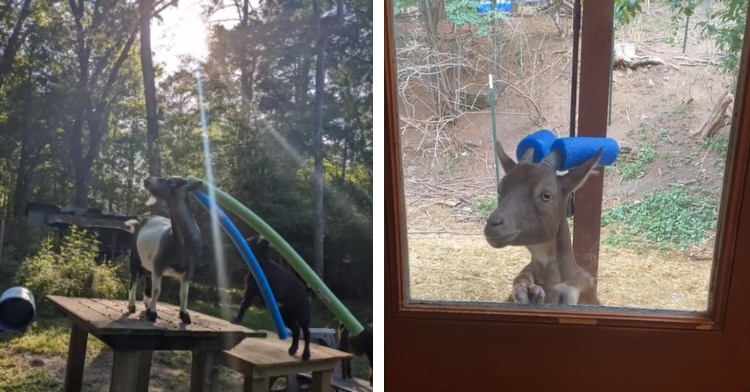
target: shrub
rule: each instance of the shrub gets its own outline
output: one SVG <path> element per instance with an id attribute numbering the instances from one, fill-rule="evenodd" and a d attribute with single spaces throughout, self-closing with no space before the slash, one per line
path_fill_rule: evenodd
<path id="1" fill-rule="evenodd" d="M 74 225 L 67 235 L 62 238 L 59 248 L 59 252 L 55 252 L 55 240 L 53 235 L 47 236 L 42 242 L 37 254 L 24 260 L 18 272 L 17 280 L 34 292 L 36 298 L 43 298 L 47 295 L 58 295 L 84 297 L 106 298 L 111 299 L 123 297 L 126 291 L 126 287 L 118 271 L 123 265 L 104 262 L 98 265 L 95 261 L 98 250 L 98 241 L 84 230 L 77 229 Z"/>

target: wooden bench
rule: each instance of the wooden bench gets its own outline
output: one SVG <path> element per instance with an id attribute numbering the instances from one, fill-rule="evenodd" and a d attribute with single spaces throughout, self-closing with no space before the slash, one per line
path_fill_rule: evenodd
<path id="1" fill-rule="evenodd" d="M 353 377 L 346 379 L 341 378 L 341 376 L 338 372 L 334 372 L 331 380 L 331 384 L 334 389 L 340 392 L 371 392 L 373 390 L 368 381 Z M 313 378 L 312 377 L 311 373 L 300 373 L 299 376 L 309 379 Z"/>
<path id="2" fill-rule="evenodd" d="M 218 383 L 217 361 L 220 353 L 235 346 L 246 338 L 264 338 L 268 334 L 232 324 L 226 321 L 191 311 L 192 325 L 182 325 L 179 319 L 179 307 L 160 302 L 158 309 L 159 317 L 156 322 L 146 321 L 143 306 L 139 303 L 140 310 L 131 315 L 127 310 L 127 301 L 50 296 L 46 297 L 72 322 L 64 385 L 64 392 L 80 392 L 82 388 L 88 333 L 92 334 L 113 350 L 113 361 L 110 385 L 110 392 L 148 392 L 152 355 L 154 350 L 187 350 L 192 352 L 190 392 L 214 391 Z"/>
<path id="3" fill-rule="evenodd" d="M 342 359 L 351 358 L 351 354 L 312 343 L 310 345 L 311 357 L 309 361 L 303 362 L 300 357 L 305 343 L 301 339 L 298 353 L 294 356 L 288 355 L 288 349 L 291 343 L 291 337 L 283 341 L 278 339 L 275 334 L 268 333 L 268 337 L 264 339 L 246 339 L 232 349 L 224 351 L 220 356 L 219 363 L 244 375 L 244 392 L 266 392 L 270 391 L 271 378 L 309 372 L 312 379 L 311 392 L 332 392 L 331 380 L 334 369 L 339 365 Z"/>

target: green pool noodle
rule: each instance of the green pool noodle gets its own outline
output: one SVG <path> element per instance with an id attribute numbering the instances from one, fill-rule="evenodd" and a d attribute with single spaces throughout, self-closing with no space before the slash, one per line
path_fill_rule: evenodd
<path id="1" fill-rule="evenodd" d="M 278 251 L 300 275 L 321 300 L 341 323 L 349 330 L 352 336 L 360 335 L 364 328 L 293 248 L 272 228 L 258 216 L 231 196 L 205 181 L 190 175 L 187 180 L 189 185 L 199 181 L 203 183 L 199 190 L 204 193 L 210 195 L 214 191 L 214 200 L 224 209 L 234 214 L 256 230 L 275 247 Z"/>

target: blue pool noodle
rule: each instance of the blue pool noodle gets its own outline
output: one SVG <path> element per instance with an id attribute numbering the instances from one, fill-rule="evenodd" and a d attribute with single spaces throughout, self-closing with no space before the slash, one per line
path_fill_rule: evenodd
<path id="1" fill-rule="evenodd" d="M 599 137 L 563 137 L 556 140 L 552 143 L 551 150 L 559 150 L 561 153 L 562 161 L 558 170 L 563 171 L 573 168 L 583 163 L 597 153 L 600 148 L 603 148 L 602 154 L 596 166 L 608 166 L 614 163 L 617 158 L 619 151 L 619 146 L 616 140 L 611 138 Z"/>
<path id="2" fill-rule="evenodd" d="M 248 266 L 258 285 L 277 332 L 279 339 L 284 340 L 288 337 L 288 332 L 281 317 L 275 298 L 266 278 L 257 260 L 244 239 L 234 224 L 215 202 L 202 192 L 196 191 L 193 194 L 203 207 L 210 213 L 210 209 L 215 206 L 221 225 L 225 232 L 231 239 L 240 252 L 244 260 Z"/>
<path id="3" fill-rule="evenodd" d="M 526 150 L 530 148 L 534 148 L 534 154 L 532 162 L 537 163 L 551 151 L 551 147 L 557 138 L 554 133 L 546 129 L 542 129 L 528 135 L 520 141 L 517 147 L 516 154 L 517 160 L 520 161 Z"/>

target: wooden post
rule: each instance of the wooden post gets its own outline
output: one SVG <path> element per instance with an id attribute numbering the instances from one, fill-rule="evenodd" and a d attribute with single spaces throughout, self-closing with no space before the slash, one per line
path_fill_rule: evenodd
<path id="1" fill-rule="evenodd" d="M 221 352 L 194 351 L 192 354 L 190 392 L 218 392 L 218 374 L 219 376 L 218 359 Z"/>
<path id="2" fill-rule="evenodd" d="M 71 330 L 68 355 L 64 379 L 64 392 L 79 392 L 82 390 L 83 380 L 88 333 L 82 328 L 73 323 Z"/>
<path id="3" fill-rule="evenodd" d="M 251 375 L 244 376 L 243 392 L 266 392 L 270 390 L 270 379 L 267 377 L 259 378 L 255 378 Z"/>
<path id="4" fill-rule="evenodd" d="M 115 350 L 113 356 L 113 361 L 110 385 L 110 392 L 148 392 L 152 355 L 153 351 L 135 351 Z"/>
<path id="5" fill-rule="evenodd" d="M 113 263 L 115 261 L 116 249 L 116 243 L 117 245 L 116 237 L 116 233 L 117 233 L 114 229 L 112 232 L 112 259 Z"/>
<path id="6" fill-rule="evenodd" d="M 323 371 L 317 371 L 312 373 L 312 384 L 311 388 L 312 392 L 332 392 L 331 380 L 332 372 L 331 370 L 327 370 Z"/>
<path id="7" fill-rule="evenodd" d="M 580 100 L 586 104 L 579 107 L 578 136 L 607 137 L 607 118 L 609 67 L 602 67 L 602 59 L 609 59 L 613 50 L 612 45 L 614 2 L 592 2 L 582 9 L 582 23 Z M 581 188 L 576 191 L 573 239 L 574 254 L 578 264 L 596 278 L 598 274 L 599 248 L 603 189 L 603 168 L 599 168 L 597 176 L 590 176 Z M 596 293 L 596 279 L 593 293 Z M 582 296 L 581 303 L 586 300 Z"/>

